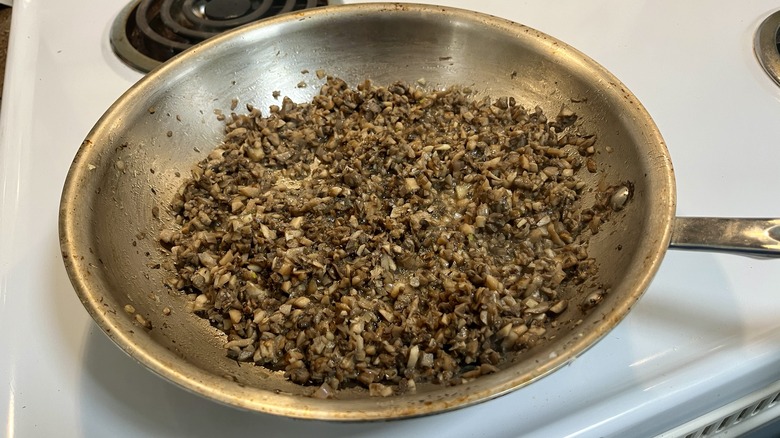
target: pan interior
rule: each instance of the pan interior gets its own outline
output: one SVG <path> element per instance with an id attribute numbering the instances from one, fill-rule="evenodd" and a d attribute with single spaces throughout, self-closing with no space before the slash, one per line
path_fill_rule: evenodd
<path id="1" fill-rule="evenodd" d="M 668 155 L 660 135 L 646 111 L 616 78 L 585 56 L 561 42 L 532 29 L 500 19 L 454 9 L 409 5 L 359 5 L 332 7 L 284 16 L 230 32 L 189 50 L 141 80 L 106 112 L 83 143 L 68 175 L 61 206 L 61 243 L 66 266 L 79 297 L 101 327 L 122 349 L 154 371 L 193 391 L 241 408 L 297 417 L 329 419 L 383 419 L 425 414 L 468 405 L 525 385 L 576 358 L 618 323 L 646 288 L 666 249 L 674 206 L 674 183 Z M 568 309 L 559 319 L 565 322 L 548 332 L 548 343 L 518 356 L 502 371 L 456 387 L 419 386 L 416 394 L 373 399 L 360 389 L 340 392 L 338 400 L 317 400 L 306 396 L 312 390 L 289 383 L 278 373 L 225 358 L 223 337 L 204 320 L 184 311 L 185 298 L 165 287 L 164 255 L 155 240 L 161 228 L 174 219 L 168 204 L 193 166 L 221 141 L 223 124 L 215 118 L 214 109 L 229 113 L 233 99 L 264 109 L 279 102 L 271 96 L 276 90 L 298 102 L 308 101 L 324 81 L 311 74 L 319 69 L 354 85 L 368 78 L 379 84 L 424 79 L 427 87 L 469 86 L 483 96 L 513 96 L 526 107 L 541 106 L 548 115 L 556 115 L 563 103 L 579 115 L 579 131 L 597 134 L 599 173 L 587 181 L 593 187 L 631 183 L 633 197 L 592 240 L 590 252 L 600 267 L 592 288 L 608 288 L 603 303 L 583 312 L 585 296 L 573 297 Z M 140 326 L 136 314 L 151 324 L 151 331 Z"/>

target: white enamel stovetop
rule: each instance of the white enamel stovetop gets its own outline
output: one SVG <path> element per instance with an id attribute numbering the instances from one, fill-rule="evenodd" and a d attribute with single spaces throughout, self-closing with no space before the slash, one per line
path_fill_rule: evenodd
<path id="1" fill-rule="evenodd" d="M 57 226 L 58 199 L 68 166 L 83 138 L 107 107 L 140 76 L 115 59 L 107 42 L 111 21 L 127 0 L 15 0 L 10 51 L 0 120 L 0 420 L 6 437 L 63 436 L 113 437 L 244 436 L 445 436 L 449 437 L 508 436 L 650 436 L 667 430 L 780 379 L 780 262 L 714 254 L 670 252 L 644 298 L 611 334 L 568 367 L 521 390 L 489 402 L 443 415 L 388 423 L 338 424 L 293 420 L 237 411 L 188 393 L 154 375 L 124 355 L 93 324 L 71 288 L 59 254 Z M 780 217 L 780 91 L 759 68 L 751 51 L 753 31 L 764 17 L 780 7 L 776 0 L 733 1 L 503 0 L 471 2 L 462 0 L 437 3 L 478 10 L 518 21 L 568 42 L 611 70 L 640 98 L 656 121 L 668 144 L 678 175 L 679 215 Z"/>

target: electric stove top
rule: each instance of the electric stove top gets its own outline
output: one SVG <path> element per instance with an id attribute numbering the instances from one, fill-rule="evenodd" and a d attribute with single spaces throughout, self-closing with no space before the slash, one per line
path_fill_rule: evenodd
<path id="1" fill-rule="evenodd" d="M 143 74 L 118 58 L 109 39 L 115 19 L 127 6 L 126 0 L 28 0 L 15 3 L 0 121 L 0 353 L 0 408 L 6 436 L 170 437 L 183 436 L 426 436 L 473 437 L 535 436 L 712 436 L 718 431 L 745 431 L 780 416 L 776 406 L 780 377 L 780 260 L 762 260 L 722 254 L 669 251 L 652 285 L 627 318 L 600 342 L 568 366 L 524 388 L 488 402 L 439 415 L 392 422 L 343 424 L 295 420 L 239 411 L 193 395 L 147 371 L 114 346 L 89 318 L 69 283 L 59 252 L 57 225 L 59 198 L 68 167 L 83 139 L 102 113 Z M 557 0 L 491 1 L 441 0 L 439 4 L 476 10 L 520 22 L 561 39 L 595 59 L 622 80 L 644 104 L 663 133 L 676 168 L 679 216 L 780 217 L 777 189 L 780 185 L 780 89 L 764 71 L 753 53 L 754 34 L 762 20 L 780 8 L 776 1 L 679 1 Z"/>

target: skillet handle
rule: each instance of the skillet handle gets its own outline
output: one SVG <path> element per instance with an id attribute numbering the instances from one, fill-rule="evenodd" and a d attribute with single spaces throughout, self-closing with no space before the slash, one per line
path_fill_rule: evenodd
<path id="1" fill-rule="evenodd" d="M 674 221 L 670 245 L 670 249 L 696 250 L 728 253 L 761 258 L 780 258 L 780 219 L 714 218 L 692 217 L 677 217 Z"/>

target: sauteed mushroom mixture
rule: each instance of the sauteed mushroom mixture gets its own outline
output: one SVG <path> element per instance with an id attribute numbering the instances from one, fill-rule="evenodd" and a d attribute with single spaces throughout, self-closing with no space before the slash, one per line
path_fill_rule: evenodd
<path id="1" fill-rule="evenodd" d="M 286 97 L 266 115 L 249 105 L 246 114 L 227 116 L 225 141 L 196 166 L 172 203 L 177 222 L 160 232 L 159 241 L 170 250 L 176 273 L 169 285 L 191 295 L 190 308 L 226 334 L 228 356 L 284 372 L 292 382 L 314 386 L 316 397 L 330 397 L 338 388 L 359 385 L 380 396 L 413 390 L 421 382 L 456 384 L 497 370 L 510 352 L 524 350 L 542 341 L 581 283 L 593 275 L 594 265 L 587 252 L 587 239 L 608 214 L 607 208 L 582 206 L 578 201 L 586 189 L 579 173 L 599 171 L 593 158 L 595 137 L 578 135 L 569 128 L 578 117 L 564 106 L 552 120 L 539 109 L 525 109 L 511 97 L 478 98 L 461 86 L 433 92 L 401 82 L 379 87 L 367 81 L 353 89 L 340 79 L 330 77 L 310 103 L 297 104 Z"/>

